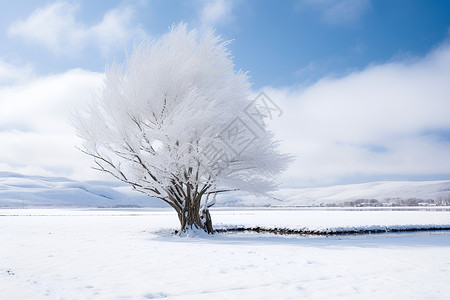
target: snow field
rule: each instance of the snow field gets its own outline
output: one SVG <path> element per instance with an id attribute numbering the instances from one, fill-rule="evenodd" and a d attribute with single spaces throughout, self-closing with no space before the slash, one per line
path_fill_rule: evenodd
<path id="1" fill-rule="evenodd" d="M 176 215 L 168 210 L 66 210 L 60 209 L 38 210 L 19 210 L 5 209 L 0 211 L 0 299 L 153 299 L 157 298 L 178 299 L 293 299 L 316 298 L 413 299 L 447 299 L 450 294 L 450 235 L 446 232 L 320 237 L 277 236 L 268 234 L 221 234 L 205 238 L 180 238 L 170 234 L 179 225 Z M 272 224 L 312 228 L 331 228 L 347 226 L 434 224 L 450 224 L 450 211 L 304 211 L 282 210 L 213 210 L 213 222 L 218 226 L 233 225 L 271 226 Z"/>

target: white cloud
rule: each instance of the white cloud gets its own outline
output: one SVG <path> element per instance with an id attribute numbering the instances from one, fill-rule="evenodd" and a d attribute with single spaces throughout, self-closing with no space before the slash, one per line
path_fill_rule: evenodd
<path id="1" fill-rule="evenodd" d="M 73 109 L 84 104 L 91 99 L 92 93 L 96 92 L 102 80 L 102 74 L 79 70 L 72 70 L 65 73 L 34 79 L 24 83 L 18 83 L 13 85 L 0 87 L 0 169 L 35 174 L 67 176 L 78 178 L 93 178 L 99 175 L 90 170 L 90 160 L 73 146 L 81 143 L 68 123 L 68 119 Z"/>
<path id="2" fill-rule="evenodd" d="M 33 77 L 33 70 L 30 64 L 22 67 L 19 67 L 12 64 L 6 62 L 0 59 L 0 86 L 3 85 L 26 81 Z"/>
<path id="3" fill-rule="evenodd" d="M 79 10 L 79 6 L 68 2 L 59 1 L 45 7 L 35 10 L 28 18 L 16 22 L 11 25 L 8 30 L 8 35 L 20 37 L 28 41 L 40 44 L 47 48 L 54 53 L 59 55 L 64 54 L 73 55 L 78 53 L 88 46 L 93 45 L 99 49 L 105 56 L 110 51 L 124 46 L 127 41 L 134 38 L 145 38 L 146 34 L 139 24 L 133 22 L 134 11 L 132 7 L 128 6 L 116 8 L 106 12 L 101 22 L 89 27 L 75 19 L 76 15 Z"/>
<path id="4" fill-rule="evenodd" d="M 284 150 L 299 156 L 283 180 L 291 185 L 307 186 L 336 183 L 346 177 L 417 176 L 444 174 L 450 174 L 450 86 L 448 82 L 450 75 L 450 45 L 445 45 L 435 50 L 425 57 L 408 63 L 404 62 L 392 63 L 370 67 L 363 71 L 354 73 L 339 79 L 324 79 L 305 89 L 283 89 L 265 88 L 266 93 L 284 110 L 284 115 L 272 123 L 274 131 L 283 142 Z"/>
<path id="5" fill-rule="evenodd" d="M 351 23 L 359 19 L 370 7 L 370 0 L 297 0 L 295 7 L 298 10 L 307 10 L 311 9 L 316 11 L 320 13 L 320 17 L 324 22 L 334 24 L 342 24 Z"/>
<path id="6" fill-rule="evenodd" d="M 201 9 L 200 14 L 200 21 L 203 28 L 207 28 L 216 26 L 231 21 L 233 18 L 233 8 L 234 4 L 235 4 L 233 0 L 203 0 Z"/>
<path id="7" fill-rule="evenodd" d="M 121 9 L 117 8 L 109 11 L 104 15 L 102 22 L 88 29 L 88 35 L 93 36 L 97 43 L 103 54 L 107 54 L 111 46 L 116 47 L 125 47 L 125 42 L 133 38 L 147 39 L 148 37 L 144 30 L 139 26 L 132 27 L 131 22 L 134 16 L 134 10 L 130 7 L 126 7 Z"/>

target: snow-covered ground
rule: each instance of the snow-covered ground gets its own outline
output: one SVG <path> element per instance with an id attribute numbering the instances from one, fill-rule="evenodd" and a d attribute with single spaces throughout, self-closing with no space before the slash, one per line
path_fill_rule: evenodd
<path id="1" fill-rule="evenodd" d="M 181 238 L 172 235 L 171 231 L 179 226 L 176 215 L 167 209 L 24 209 L 1 209 L 0 215 L 0 299 L 150 299 L 157 298 L 180 299 L 299 299 L 312 298 L 335 299 L 448 299 L 450 292 L 450 231 L 320 237 L 278 236 L 267 234 L 217 234 L 213 237 Z M 321 229 L 376 226 L 441 225 L 450 226 L 450 211 L 390 211 L 326 210 L 216 209 L 211 212 L 215 226 L 235 225 Z"/>

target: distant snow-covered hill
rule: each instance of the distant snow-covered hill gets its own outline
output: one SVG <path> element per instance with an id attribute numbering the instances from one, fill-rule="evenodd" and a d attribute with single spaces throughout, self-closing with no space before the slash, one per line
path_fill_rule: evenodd
<path id="1" fill-rule="evenodd" d="M 287 189 L 282 189 L 274 193 L 274 198 L 265 197 L 261 198 L 242 193 L 231 193 L 218 196 L 216 206 L 355 206 L 404 205 L 431 205 L 450 204 L 450 180 L 443 181 L 391 181 L 344 185 L 315 188 Z M 129 186 L 117 182 L 99 181 L 76 181 L 65 178 L 57 177 L 29 176 L 10 172 L 0 172 L 0 207 L 58 206 L 97 207 L 169 207 L 165 203 L 158 199 L 151 198 L 132 190 Z"/>
<path id="2" fill-rule="evenodd" d="M 256 199 L 252 196 L 243 194 L 231 195 L 221 195 L 219 203 L 228 206 L 338 206 L 403 206 L 426 205 L 450 205 L 450 180 L 445 180 L 441 181 L 385 181 L 356 184 L 341 185 L 313 188 L 281 189 L 273 193 L 273 198 L 266 197 L 261 199 Z"/>
<path id="3" fill-rule="evenodd" d="M 66 178 L 56 177 L 31 176 L 8 172 L 0 172 L 0 206 L 7 207 L 50 206 L 105 207 L 138 206 L 165 207 L 166 205 L 160 200 L 148 197 L 142 194 L 132 190 L 129 186 L 116 182 L 100 181 L 88 181 L 84 182 L 71 180 Z"/>
<path id="4" fill-rule="evenodd" d="M 442 181 L 385 181 L 333 186 L 316 188 L 298 189 L 285 189 L 280 191 L 279 195 L 288 204 L 298 204 L 302 203 L 309 206 L 328 206 L 326 205 L 361 206 L 368 205 L 372 206 L 385 204 L 386 205 L 416 205 L 439 204 L 450 203 L 450 180 Z"/>

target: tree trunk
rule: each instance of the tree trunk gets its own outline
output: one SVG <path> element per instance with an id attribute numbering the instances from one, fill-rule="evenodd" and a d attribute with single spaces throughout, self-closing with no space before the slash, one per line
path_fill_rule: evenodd
<path id="1" fill-rule="evenodd" d="M 214 232 L 212 225 L 211 217 L 208 208 L 201 209 L 198 205 L 189 205 L 182 210 L 178 215 L 181 225 L 180 234 L 182 234 L 192 230 L 202 230 L 209 234 L 213 234 Z"/>

